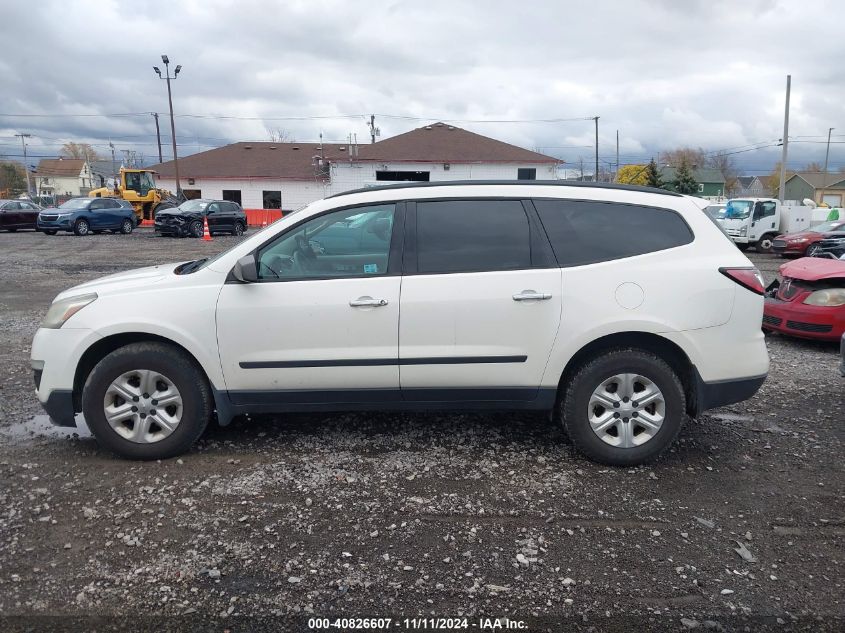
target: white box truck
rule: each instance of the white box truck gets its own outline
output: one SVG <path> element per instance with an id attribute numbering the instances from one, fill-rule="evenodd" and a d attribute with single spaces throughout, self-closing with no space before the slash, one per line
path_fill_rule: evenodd
<path id="1" fill-rule="evenodd" d="M 728 200 L 724 216 L 720 221 L 725 231 L 741 250 L 755 246 L 758 252 L 771 252 L 774 238 L 781 234 L 805 230 L 812 225 L 814 206 L 804 205 L 786 205 L 773 198 L 741 198 Z"/>

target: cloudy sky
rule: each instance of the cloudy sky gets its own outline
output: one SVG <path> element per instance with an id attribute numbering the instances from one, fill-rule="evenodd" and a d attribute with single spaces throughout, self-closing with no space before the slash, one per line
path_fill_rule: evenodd
<path id="1" fill-rule="evenodd" d="M 152 71 L 163 52 L 184 68 L 173 86 L 179 154 L 187 154 L 237 140 L 269 140 L 267 128 L 284 131 L 292 140 L 345 140 L 350 133 L 368 143 L 368 114 L 374 113 L 383 138 L 439 120 L 565 159 L 569 163 L 593 161 L 593 116 L 600 116 L 599 152 L 602 161 L 615 161 L 615 135 L 619 129 L 621 164 L 639 162 L 680 145 L 730 151 L 747 174 L 768 173 L 781 152 L 775 145 L 782 136 L 785 76 L 793 75 L 789 167 L 823 161 L 828 128 L 834 127 L 830 169 L 845 168 L 845 4 L 837 0 L 624 0 L 584 2 L 353 1 L 174 0 L 121 2 L 73 0 L 4 1 L 0 23 L 0 154 L 16 159 L 21 152 L 17 131 L 32 133 L 28 150 L 34 157 L 55 155 L 66 140 L 88 141 L 106 155 L 110 138 L 118 149 L 133 149 L 157 163 L 153 111 L 160 112 L 165 160 L 171 156 L 166 86 Z"/>

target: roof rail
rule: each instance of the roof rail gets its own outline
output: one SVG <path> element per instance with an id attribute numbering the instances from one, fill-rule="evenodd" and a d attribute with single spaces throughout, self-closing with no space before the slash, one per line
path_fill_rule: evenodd
<path id="1" fill-rule="evenodd" d="M 576 187 L 623 190 L 681 197 L 681 194 L 662 189 L 635 185 L 612 183 L 602 183 L 579 181 L 555 180 L 456 180 L 452 181 L 441 181 L 405 182 L 360 188 L 331 195 L 327 198 L 334 198 L 359 193 L 387 190 L 411 188 L 421 188 L 455 186 L 502 185 L 530 185 Z"/>

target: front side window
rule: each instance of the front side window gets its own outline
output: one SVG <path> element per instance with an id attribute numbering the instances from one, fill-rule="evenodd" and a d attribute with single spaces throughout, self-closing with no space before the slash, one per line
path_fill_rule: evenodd
<path id="1" fill-rule="evenodd" d="M 755 217 L 759 219 L 775 215 L 776 203 L 770 201 L 768 202 L 758 202 L 755 214 Z"/>
<path id="2" fill-rule="evenodd" d="M 676 213 L 670 210 L 642 206 L 593 201 L 561 200 L 535 200 L 535 204 L 560 266 L 566 267 L 619 259 L 664 250 L 690 243 L 693 239 L 693 234 L 683 219 Z"/>
<path id="3" fill-rule="evenodd" d="M 423 274 L 514 270 L 531 268 L 531 256 L 529 223 L 521 202 L 517 200 L 464 200 L 452 201 L 421 202 L 417 204 L 417 233 L 418 273 Z"/>
<path id="4" fill-rule="evenodd" d="M 309 220 L 285 233 L 259 251 L 257 256 L 259 278 L 263 280 L 290 280 L 294 279 L 379 276 L 387 273 L 395 209 L 393 203 L 339 210 Z"/>

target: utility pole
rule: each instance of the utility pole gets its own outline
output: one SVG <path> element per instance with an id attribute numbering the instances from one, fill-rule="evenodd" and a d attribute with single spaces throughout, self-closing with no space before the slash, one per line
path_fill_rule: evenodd
<path id="1" fill-rule="evenodd" d="M 827 159 L 830 158 L 830 136 L 834 129 L 835 128 L 830 128 L 827 132 L 827 149 L 824 154 L 824 174 L 822 182 L 822 191 L 820 199 L 819 197 L 819 202 L 824 202 L 824 196 L 827 192 Z"/>
<path id="2" fill-rule="evenodd" d="M 159 160 L 161 164 L 163 161 L 161 142 L 159 122 L 159 114 L 156 112 L 151 113 L 155 120 L 157 140 Z"/>
<path id="3" fill-rule="evenodd" d="M 27 157 L 26 143 L 25 138 L 31 138 L 32 135 L 28 133 L 19 133 L 14 135 L 21 138 L 22 146 L 23 150 L 24 166 L 25 171 L 26 175 L 27 185 L 27 195 L 32 197 L 32 191 L 30 178 L 30 174 Z"/>
<path id="4" fill-rule="evenodd" d="M 584 172 L 583 157 L 579 156 L 580 166 L 580 180 L 583 181 L 584 177 Z"/>
<path id="5" fill-rule="evenodd" d="M 619 149 L 619 131 L 617 128 L 616 133 L 616 161 L 615 176 L 614 181 L 619 179 L 618 178 L 620 168 Z"/>
<path id="6" fill-rule="evenodd" d="M 595 171 L 594 182 L 598 182 L 599 166 L 599 155 L 598 126 L 599 116 L 594 116 L 595 126 Z"/>
<path id="7" fill-rule="evenodd" d="M 791 75 L 787 75 L 784 123 L 784 129 L 782 143 L 783 146 L 778 196 L 779 201 L 783 204 L 785 193 L 785 182 L 786 166 L 788 154 L 788 134 L 789 112 L 791 81 Z"/>
<path id="8" fill-rule="evenodd" d="M 182 192 L 181 189 L 178 165 L 177 146 L 175 131 L 175 125 L 172 100 L 171 83 L 171 79 L 175 80 L 181 70 L 181 65 L 176 65 L 173 78 L 169 74 L 169 57 L 165 53 L 160 57 L 166 68 L 164 78 L 158 67 L 154 67 L 155 72 L 157 73 L 160 79 L 166 79 L 167 85 L 171 127 L 172 145 L 177 197 L 181 197 Z"/>
<path id="9" fill-rule="evenodd" d="M 375 115 L 371 113 L 369 125 L 371 136 L 371 144 L 376 143 L 377 129 L 375 126 Z"/>
<path id="10" fill-rule="evenodd" d="M 113 178 L 112 185 L 114 190 L 117 190 L 116 168 L 115 159 L 115 148 L 112 142 L 110 140 L 109 145 L 110 149 L 112 158 Z"/>

